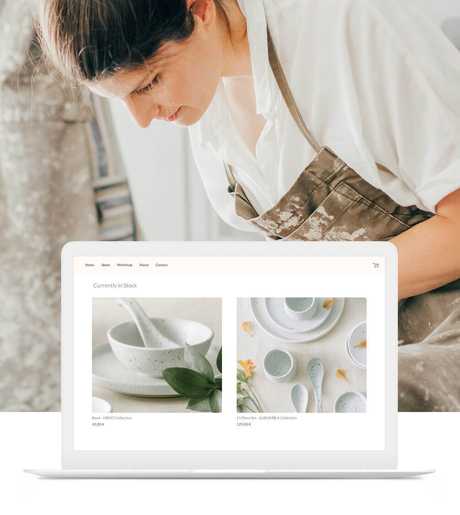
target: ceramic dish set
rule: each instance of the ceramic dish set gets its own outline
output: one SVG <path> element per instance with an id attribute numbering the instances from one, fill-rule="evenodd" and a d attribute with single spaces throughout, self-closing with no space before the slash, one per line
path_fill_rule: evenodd
<path id="1" fill-rule="evenodd" d="M 205 325 L 192 320 L 151 318 L 153 323 L 161 332 L 168 341 L 175 342 L 171 345 L 163 347 L 146 347 L 136 324 L 132 321 L 119 323 L 107 331 L 108 344 L 98 345 L 93 352 L 93 382 L 95 386 L 99 386 L 120 393 L 138 396 L 159 397 L 172 397 L 178 395 L 162 378 L 162 373 L 165 368 L 187 366 L 184 358 L 185 350 L 184 343 L 194 347 L 205 356 L 209 349 L 214 335 L 212 330 Z"/>
<path id="2" fill-rule="evenodd" d="M 255 320 L 261 329 L 272 337 L 284 343 L 308 343 L 323 337 L 334 328 L 344 311 L 345 299 L 299 298 L 250 298 L 250 308 Z M 263 368 L 266 378 L 274 383 L 290 382 L 299 367 L 292 353 L 282 348 L 272 348 L 263 357 Z M 353 365 L 361 369 L 366 369 L 366 322 L 361 322 L 353 327 L 344 343 L 348 357 Z M 326 372 L 323 362 L 316 357 L 308 361 L 306 370 L 308 382 L 312 389 L 315 402 L 314 412 L 322 412 L 322 385 Z M 348 391 L 338 396 L 333 405 L 334 411 L 346 413 L 366 411 L 366 395 L 362 392 Z M 290 391 L 290 405 L 297 412 L 308 412 L 309 390 L 304 384 L 297 383 L 293 385 Z"/>
<path id="3" fill-rule="evenodd" d="M 260 327 L 269 335 L 279 340 L 296 343 L 302 343 L 316 340 L 324 336 L 333 329 L 342 315 L 345 303 L 345 299 L 299 298 L 250 298 L 250 306 L 254 318 Z"/>

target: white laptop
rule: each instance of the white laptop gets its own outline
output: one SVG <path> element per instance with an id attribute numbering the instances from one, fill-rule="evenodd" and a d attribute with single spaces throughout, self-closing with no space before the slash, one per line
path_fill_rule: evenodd
<path id="1" fill-rule="evenodd" d="M 97 478 L 101 477 L 214 478 L 404 477 L 425 474 L 431 470 L 397 470 L 397 253 L 390 243 L 218 242 L 75 242 L 65 245 L 62 254 L 62 470 L 27 470 L 43 477 Z"/>

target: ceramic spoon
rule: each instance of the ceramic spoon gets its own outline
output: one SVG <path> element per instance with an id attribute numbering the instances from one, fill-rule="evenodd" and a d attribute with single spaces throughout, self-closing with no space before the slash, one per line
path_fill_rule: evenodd
<path id="1" fill-rule="evenodd" d="M 296 412 L 301 413 L 305 413 L 307 410 L 309 396 L 307 388 L 302 384 L 295 384 L 291 389 L 291 401 L 294 408 Z"/>
<path id="2" fill-rule="evenodd" d="M 126 309 L 130 314 L 140 334 L 145 347 L 154 348 L 178 347 L 178 344 L 163 335 L 148 316 L 141 306 L 136 300 L 128 298 L 117 298 L 116 300 L 118 304 Z"/>
<path id="3" fill-rule="evenodd" d="M 314 392 L 316 404 L 316 412 L 321 412 L 322 386 L 324 375 L 324 364 L 317 358 L 313 358 L 315 359 L 310 360 L 307 366 L 307 373 L 310 380 L 312 384 Z"/>

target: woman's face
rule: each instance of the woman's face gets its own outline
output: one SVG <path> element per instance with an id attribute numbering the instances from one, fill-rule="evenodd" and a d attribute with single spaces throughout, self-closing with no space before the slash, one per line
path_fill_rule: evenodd
<path id="1" fill-rule="evenodd" d="M 155 119 L 167 120 L 185 126 L 194 124 L 203 116 L 213 97 L 222 74 L 222 60 L 223 48 L 222 37 L 217 23 L 218 19 L 214 2 L 204 2 L 206 10 L 195 16 L 195 28 L 192 34 L 187 40 L 180 42 L 168 42 L 161 47 L 152 60 L 141 67 L 131 70 L 122 70 L 105 79 L 86 84 L 92 92 L 102 96 L 121 99 L 126 105 L 140 127 L 146 127 Z"/>

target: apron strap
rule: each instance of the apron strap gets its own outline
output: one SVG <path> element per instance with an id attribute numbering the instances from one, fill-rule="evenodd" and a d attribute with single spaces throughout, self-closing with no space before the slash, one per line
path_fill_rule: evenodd
<path id="1" fill-rule="evenodd" d="M 268 27 L 267 28 L 268 50 L 268 54 L 270 65 L 277 83 L 288 109 L 299 129 L 316 152 L 320 151 L 322 147 L 317 141 L 306 125 L 300 112 L 288 83 L 283 69 L 279 59 Z"/>

